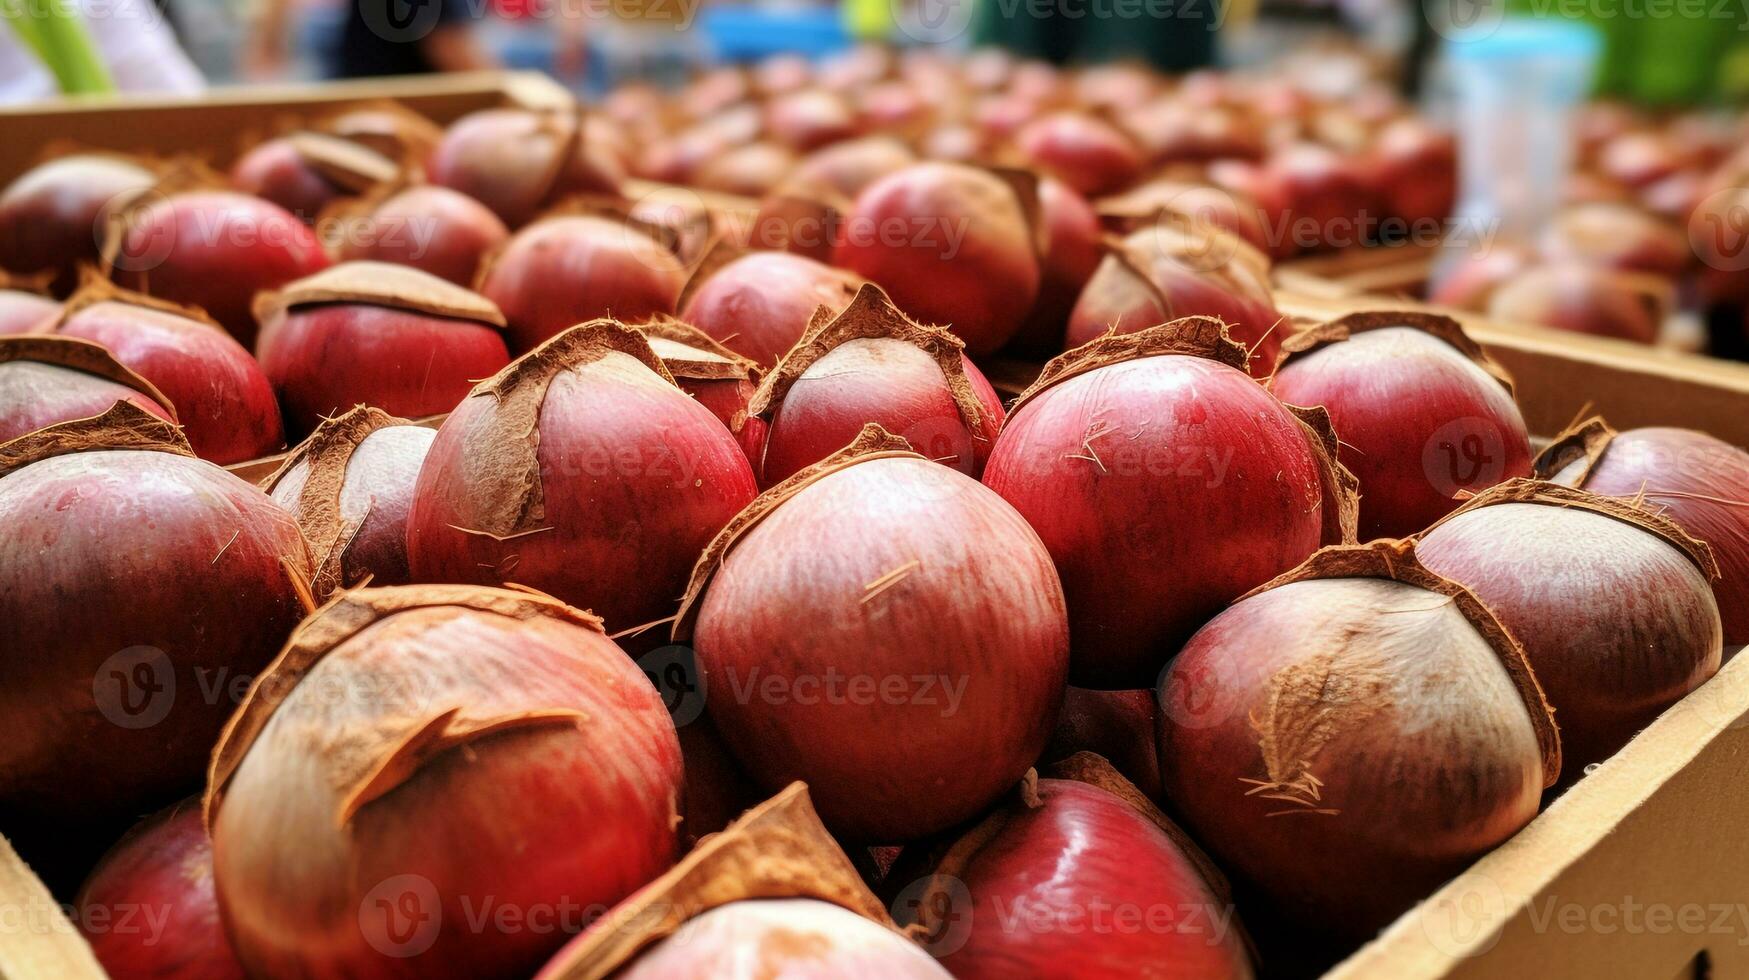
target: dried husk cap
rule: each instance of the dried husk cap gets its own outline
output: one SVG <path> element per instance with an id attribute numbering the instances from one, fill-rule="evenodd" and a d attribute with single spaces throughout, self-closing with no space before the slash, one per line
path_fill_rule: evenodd
<path id="1" fill-rule="evenodd" d="M 116 263 L 129 228 L 149 209 L 157 203 L 180 194 L 201 191 L 233 190 L 227 178 L 202 161 L 192 157 L 184 156 L 160 162 L 155 170 L 159 177 L 152 185 L 141 190 L 109 212 L 105 223 L 103 244 L 100 250 L 100 272 L 107 277 L 113 275 Z"/>
<path id="2" fill-rule="evenodd" d="M 350 303 L 365 304 L 478 323 L 502 329 L 507 322 L 497 305 L 482 295 L 424 271 L 405 265 L 372 261 L 351 261 L 334 265 L 312 275 L 293 282 L 276 291 L 263 292 L 256 297 L 252 308 L 258 323 L 267 324 L 300 307 L 319 304 Z"/>
<path id="3" fill-rule="evenodd" d="M 994 807 L 988 816 L 954 841 L 935 862 L 918 901 L 906 905 L 914 909 L 917 917 L 901 924 L 907 935 L 919 939 L 935 934 L 948 923 L 945 917 L 953 910 L 952 894 L 956 886 L 962 889 L 966 872 L 982 850 L 1003 832 L 1016 815 L 1045 805 L 1038 792 L 1039 771 L 1030 768 L 1005 802 Z M 1158 828 L 1180 850 L 1197 871 L 1218 904 L 1229 905 L 1232 899 L 1229 881 L 1202 849 L 1174 822 L 1103 757 L 1084 750 L 1046 767 L 1043 778 L 1080 782 L 1111 793 Z"/>
<path id="4" fill-rule="evenodd" d="M 676 309 L 685 310 L 693 296 L 706 280 L 726 266 L 743 257 L 756 253 L 741 246 L 725 235 L 718 235 L 712 239 L 698 258 L 681 290 Z"/>
<path id="5" fill-rule="evenodd" d="M 1119 333 L 1114 329 L 1049 361 L 1038 378 L 1010 406 L 1007 417 L 1014 418 L 1026 404 L 1047 389 L 1075 377 L 1109 366 L 1147 357 L 1174 355 L 1207 358 L 1246 374 L 1249 355 L 1245 347 L 1230 337 L 1222 320 L 1212 317 L 1190 316 L 1131 333 Z M 1326 544 L 1344 544 L 1356 541 L 1358 523 L 1359 481 L 1339 460 L 1337 435 L 1327 410 L 1321 407 L 1303 407 L 1279 403 L 1300 422 L 1317 462 L 1324 491 L 1321 540 Z"/>
<path id="6" fill-rule="evenodd" d="M 468 429 L 460 459 L 468 481 L 489 504 L 479 517 L 479 526 L 462 530 L 502 540 L 545 530 L 544 487 L 538 454 L 541 410 L 551 383 L 560 375 L 616 353 L 631 356 L 672 386 L 675 380 L 641 333 L 616 321 L 603 318 L 578 325 L 561 332 L 479 384 L 463 399 L 492 398 L 496 404 L 493 422 Z"/>
<path id="7" fill-rule="evenodd" d="M 401 170 L 393 160 L 357 142 L 333 135 L 310 131 L 295 131 L 283 137 L 318 174 L 343 190 L 354 193 L 363 192 L 379 184 L 395 180 Z"/>
<path id="8" fill-rule="evenodd" d="M 633 329 L 644 335 L 674 378 L 694 380 L 756 380 L 760 373 L 757 363 L 734 352 L 696 326 L 671 316 L 658 314 L 643 322 L 631 325 Z"/>
<path id="9" fill-rule="evenodd" d="M 470 610 L 525 621 L 544 616 L 601 633 L 601 620 L 531 588 L 504 589 L 459 585 L 416 585 L 387 588 L 361 588 L 342 592 L 300 624 L 273 662 L 259 675 L 221 733 L 209 767 L 204 813 L 209 833 L 230 781 L 273 715 L 308 674 L 330 652 L 376 623 L 404 611 L 431 608 Z M 443 753 L 500 732 L 542 725 L 571 725 L 582 719 L 573 709 L 535 710 L 493 716 L 461 704 L 422 699 L 421 716 L 391 731 L 376 732 L 356 750 L 321 760 L 340 777 L 338 824 L 344 827 L 361 807 L 406 782 L 424 765 Z"/>
<path id="10" fill-rule="evenodd" d="M 310 126 L 312 130 L 364 145 L 391 143 L 401 164 L 411 165 L 441 140 L 442 130 L 430 119 L 393 100 L 383 99 L 350 104 L 322 115 Z"/>
<path id="11" fill-rule="evenodd" d="M 927 459 L 912 449 L 906 440 L 890 433 L 876 423 L 867 423 L 850 444 L 771 487 L 753 500 L 714 537 L 694 566 L 672 629 L 672 638 L 679 643 L 689 638 L 699 602 L 710 581 L 738 541 L 778 507 L 810 485 L 838 471 L 876 459 L 896 458 Z"/>
<path id="12" fill-rule="evenodd" d="M 346 558 L 364 520 L 347 521 L 341 513 L 341 500 L 348 464 L 360 445 L 373 433 L 384 428 L 413 425 L 410 421 L 361 404 L 340 415 L 322 422 L 307 439 L 286 456 L 280 467 L 262 481 L 260 487 L 270 494 L 293 468 L 301 463 L 307 466 L 307 478 L 293 513 L 317 563 L 310 585 L 315 598 L 323 599 L 344 586 Z"/>
<path id="13" fill-rule="evenodd" d="M 1186 269 L 1208 279 L 1239 297 L 1274 303 L 1269 284 L 1271 260 L 1246 239 L 1224 228 L 1190 220 L 1169 209 L 1158 209 L 1152 224 L 1121 237 L 1107 235 L 1102 240 L 1102 249 L 1118 270 L 1149 294 L 1159 310 L 1170 311 L 1173 304 L 1153 278 L 1151 258 L 1155 256 L 1167 257 Z"/>
<path id="14" fill-rule="evenodd" d="M 1277 373 L 1291 359 L 1348 340 L 1358 333 L 1389 328 L 1410 328 L 1426 333 L 1444 342 L 1475 363 L 1505 388 L 1509 395 L 1514 392 L 1514 384 L 1510 374 L 1487 354 L 1481 345 L 1466 333 L 1459 322 L 1447 316 L 1417 311 L 1368 311 L 1354 313 L 1299 331 L 1282 342 L 1275 369 Z"/>
<path id="15" fill-rule="evenodd" d="M 944 328 L 922 324 L 906 316 L 877 285 L 870 283 L 862 285 L 852 300 L 834 317 L 826 307 L 817 309 L 807 330 L 764 380 L 749 402 L 748 415 L 770 417 L 790 389 L 815 363 L 842 344 L 864 339 L 886 339 L 906 343 L 928 354 L 939 366 L 961 417 L 972 432 L 979 432 L 985 415 L 964 368 L 963 342 Z"/>
<path id="16" fill-rule="evenodd" d="M 59 456 L 83 452 L 112 451 L 138 451 L 161 452 L 193 458 L 195 454 L 178 426 L 127 402 L 117 402 L 101 415 L 58 423 L 17 437 L 0 445 L 0 478 L 36 462 Z"/>
<path id="17" fill-rule="evenodd" d="M 147 380 L 120 363 L 106 347 L 86 340 L 49 334 L 22 334 L 0 338 L 0 363 L 27 361 L 52 365 L 82 372 L 125 386 L 146 395 L 166 410 L 171 419 L 177 419 L 176 409 L 168 397 Z"/>
<path id="18" fill-rule="evenodd" d="M 1465 587 L 1426 568 L 1416 559 L 1413 540 L 1380 539 L 1365 544 L 1324 547 L 1297 567 L 1260 586 L 1236 600 L 1236 604 L 1268 591 L 1298 582 L 1350 578 L 1374 578 L 1398 582 L 1451 598 L 1462 615 L 1492 648 L 1522 698 L 1536 736 L 1541 755 L 1544 788 L 1555 784 L 1561 771 L 1561 745 L 1552 710 L 1520 644 L 1478 598 Z"/>
<path id="19" fill-rule="evenodd" d="M 1708 544 L 1690 535 L 1675 521 L 1647 509 L 1636 499 L 1611 497 L 1538 479 L 1514 478 L 1471 497 L 1461 506 L 1416 536 L 1418 540 L 1461 515 L 1492 505 L 1508 503 L 1526 503 L 1584 510 L 1617 520 L 1659 537 L 1682 553 L 1710 580 L 1718 580 L 1720 572 L 1711 548 Z"/>
<path id="20" fill-rule="evenodd" d="M 720 833 L 709 835 L 676 866 L 611 909 L 605 917 L 565 947 L 539 973 L 540 980 L 597 980 L 613 975 L 648 948 L 676 932 L 687 921 L 719 907 L 746 900 L 804 898 L 831 903 L 888 928 L 895 928 L 882 903 L 865 885 L 846 856 L 818 818 L 804 784 L 796 781 L 767 801 L 751 809 Z"/>
<path id="21" fill-rule="evenodd" d="M 1591 416 L 1575 423 L 1559 434 L 1534 460 L 1533 469 L 1536 476 L 1545 480 L 1551 480 L 1560 472 L 1576 462 L 1582 463 L 1574 485 L 1582 486 L 1618 434 L 1601 416 Z"/>
<path id="22" fill-rule="evenodd" d="M 123 288 L 100 274 L 96 269 L 87 266 L 81 269 L 81 285 L 64 303 L 60 314 L 47 331 L 56 333 L 76 315 L 87 308 L 105 303 L 112 303 L 148 309 L 193 321 L 220 331 L 224 329 L 200 307 L 178 303 L 162 298 Z"/>

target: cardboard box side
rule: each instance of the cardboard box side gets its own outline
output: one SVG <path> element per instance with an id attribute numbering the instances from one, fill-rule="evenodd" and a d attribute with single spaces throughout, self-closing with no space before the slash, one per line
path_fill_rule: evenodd
<path id="1" fill-rule="evenodd" d="M 1678 976 L 1705 949 L 1717 977 L 1749 977 L 1749 835 L 1742 832 L 1742 787 L 1749 784 L 1749 657 L 1738 657 L 1570 790 L 1524 830 L 1390 926 L 1383 934 L 1326 975 L 1325 980 L 1355 980 L 1378 977 L 1456 980 L 1525 976 L 1657 978 Z"/>

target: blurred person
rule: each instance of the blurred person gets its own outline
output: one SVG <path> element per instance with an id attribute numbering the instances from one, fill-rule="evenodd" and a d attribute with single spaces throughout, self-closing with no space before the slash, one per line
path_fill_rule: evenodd
<path id="1" fill-rule="evenodd" d="M 345 78 L 493 69 L 501 67 L 500 60 L 477 38 L 474 21 L 486 12 L 484 0 L 346 0 L 347 9 L 339 35 L 325 53 L 325 73 L 330 77 Z M 245 59 L 245 73 L 256 79 L 283 75 L 287 59 L 288 32 L 294 0 L 263 0 Z"/>
<path id="2" fill-rule="evenodd" d="M 67 12 L 77 19 L 115 90 L 134 93 L 195 94 L 205 90 L 205 79 L 180 47 L 168 22 L 151 0 L 64 0 Z M 63 90 L 56 73 L 14 30 L 0 27 L 0 103 L 12 104 L 54 98 Z"/>

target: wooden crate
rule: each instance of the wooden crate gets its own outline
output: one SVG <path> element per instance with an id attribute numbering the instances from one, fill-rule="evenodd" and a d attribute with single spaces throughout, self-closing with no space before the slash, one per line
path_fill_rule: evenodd
<path id="1" fill-rule="evenodd" d="M 1749 834 L 1743 830 L 1742 801 L 1749 798 L 1749 657 L 1739 657 L 1565 794 L 1524 830 L 1404 916 L 1327 975 L 1328 980 L 1565 976 L 1640 978 L 1749 977 Z M 499 105 L 547 105 L 566 98 L 559 86 L 539 75 L 492 73 L 439 78 L 215 93 L 206 101 L 96 100 L 62 108 L 0 109 L 0 180 L 22 171 L 53 138 L 120 150 L 196 151 L 223 165 L 236 150 L 238 133 L 279 116 L 316 113 L 350 102 L 389 97 L 443 122 L 475 109 Z M 1619 342 L 1459 315 L 1469 330 L 1516 377 L 1520 401 L 1533 432 L 1549 436 L 1586 409 L 1602 412 L 1620 428 L 1666 423 L 1703 429 L 1738 445 L 1749 444 L 1749 367 Z M 102 970 L 52 897 L 0 839 L 0 908 L 13 916 L 0 943 L 0 978 L 102 978 Z M 1278 306 L 1289 315 L 1317 321 L 1359 309 L 1406 308 L 1412 303 L 1357 292 L 1411 292 L 1425 278 L 1426 258 L 1396 250 L 1374 250 L 1379 254 L 1319 257 L 1283 266 Z M 1013 395 L 1032 381 L 1039 365 L 996 361 L 985 368 L 997 388 Z M 258 480 L 278 467 L 281 456 L 230 467 L 245 479 Z"/>
<path id="2" fill-rule="evenodd" d="M 354 103 L 390 98 L 442 124 L 475 110 L 508 105 L 536 107 L 565 105 L 571 98 L 564 88 L 543 73 L 493 71 L 317 84 L 219 88 L 199 98 L 128 96 L 82 98 L 65 102 L 0 108 L 0 186 L 39 161 L 45 149 L 57 143 L 126 152 L 161 154 L 194 154 L 221 168 L 233 160 L 251 134 L 257 139 L 291 120 L 311 117 Z"/>

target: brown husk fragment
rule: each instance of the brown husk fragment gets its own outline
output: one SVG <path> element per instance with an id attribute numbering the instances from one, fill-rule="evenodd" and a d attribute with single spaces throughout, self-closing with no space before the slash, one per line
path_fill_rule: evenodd
<path id="1" fill-rule="evenodd" d="M 351 193 L 363 192 L 377 185 L 396 180 L 400 172 L 394 161 L 361 144 L 337 136 L 301 130 L 284 137 L 319 175 L 341 189 Z"/>
<path id="2" fill-rule="evenodd" d="M 56 270 L 50 269 L 31 274 L 16 273 L 0 268 L 0 290 L 24 292 L 52 298 L 52 285 L 56 277 Z"/>
<path id="3" fill-rule="evenodd" d="M 1244 372 L 1249 358 L 1245 347 L 1227 335 L 1225 322 L 1213 317 L 1189 316 L 1137 331 L 1122 333 L 1110 330 L 1088 343 L 1052 358 L 1037 378 L 1009 407 L 1009 416 L 1019 412 L 1024 405 L 1043 391 L 1068 379 L 1114 364 L 1148 357 L 1174 354 L 1207 358 Z"/>
<path id="4" fill-rule="evenodd" d="M 930 355 L 938 365 L 961 416 L 970 431 L 978 433 L 983 422 L 983 410 L 964 368 L 963 342 L 944 328 L 924 325 L 907 317 L 877 285 L 863 284 L 849 304 L 833 318 L 824 307 L 817 309 L 806 332 L 765 378 L 748 403 L 749 416 L 771 416 L 792 387 L 814 363 L 839 346 L 858 339 L 889 339 L 904 342 Z"/>
<path id="5" fill-rule="evenodd" d="M 1361 332 L 1394 327 L 1406 327 L 1422 331 L 1446 343 L 1478 365 L 1505 388 L 1510 396 L 1514 391 L 1514 384 L 1510 374 L 1487 354 L 1481 345 L 1468 336 L 1458 321 L 1446 316 L 1416 311 L 1368 311 L 1352 313 L 1298 332 L 1282 341 L 1275 368 L 1276 373 L 1292 357 L 1345 341 Z"/>
<path id="6" fill-rule="evenodd" d="M 1577 461 L 1583 461 L 1575 486 L 1582 486 L 1618 434 L 1601 416 L 1592 416 L 1574 424 L 1558 435 L 1533 461 L 1533 471 L 1538 478 L 1551 481 L 1557 473 Z"/>
<path id="7" fill-rule="evenodd" d="M 568 328 L 474 387 L 468 398 L 493 397 L 497 403 L 493 423 L 472 428 L 459 458 L 469 481 L 489 504 L 474 531 L 502 539 L 541 528 L 544 517 L 544 491 L 538 454 L 540 413 L 550 384 L 560 373 L 591 363 L 616 352 L 634 357 L 671 385 L 674 379 L 642 334 L 612 319 L 599 319 Z"/>
<path id="8" fill-rule="evenodd" d="M 1274 304 L 1268 285 L 1271 266 L 1268 257 L 1240 236 L 1221 228 L 1193 224 L 1186 229 L 1184 219 L 1167 209 L 1159 209 L 1150 235 L 1152 247 L 1163 255 L 1175 259 L 1189 270 L 1214 281 L 1231 294 Z M 1152 263 L 1129 243 L 1137 232 L 1125 237 L 1105 236 L 1101 245 L 1107 257 L 1115 259 L 1119 269 L 1139 283 L 1149 294 L 1163 319 L 1172 317 L 1172 303 L 1151 275 Z M 1209 264 L 1206 256 L 1226 252 L 1227 260 Z"/>
<path id="9" fill-rule="evenodd" d="M 709 277 L 738 259 L 753 253 L 749 250 L 738 246 L 727 237 L 719 236 L 712 240 L 698 259 L 682 289 L 675 309 L 684 310 L 695 293 Z"/>
<path id="10" fill-rule="evenodd" d="M 112 451 L 141 451 L 162 452 L 194 458 L 195 454 L 177 426 L 127 402 L 118 402 L 101 415 L 59 423 L 27 433 L 0 445 L 0 478 L 44 459 L 81 452 Z"/>
<path id="11" fill-rule="evenodd" d="M 966 872 L 981 851 L 1001 834 L 1017 811 L 1037 809 L 1044 804 L 1038 794 L 1039 771 L 1029 769 L 1006 803 L 997 805 L 986 818 L 959 837 L 937 860 L 917 902 L 907 904 L 917 912 L 916 919 L 901 923 L 906 934 L 916 939 L 937 934 L 944 924 L 940 916 L 952 908 L 951 889 L 962 888 Z M 1231 903 L 1231 887 L 1226 877 L 1194 840 L 1110 764 L 1104 757 L 1084 750 L 1047 767 L 1043 778 L 1080 782 L 1107 791 L 1141 814 L 1162 831 L 1196 868 L 1218 904 L 1226 905 Z"/>
<path id="12" fill-rule="evenodd" d="M 124 243 L 127 231 L 144 211 L 158 202 L 181 193 L 205 190 L 231 190 L 229 180 L 204 162 L 184 155 L 164 162 L 153 168 L 159 173 L 159 180 L 110 212 L 104 228 L 104 239 L 100 252 L 100 273 L 107 278 L 113 275 L 116 259 Z"/>
<path id="13" fill-rule="evenodd" d="M 751 809 L 720 833 L 709 835 L 676 866 L 611 909 L 605 918 L 561 950 L 543 969 L 542 975 L 571 980 L 602 980 L 631 963 L 641 952 L 675 933 L 687 921 L 719 907 L 745 900 L 803 898 L 831 903 L 888 928 L 896 928 L 880 900 L 868 890 L 851 863 L 817 817 L 804 784 L 796 781 L 767 801 Z"/>
<path id="14" fill-rule="evenodd" d="M 1179 355 L 1208 358 L 1245 373 L 1249 358 L 1246 348 L 1228 335 L 1223 320 L 1194 315 L 1138 331 L 1120 334 L 1113 330 L 1048 362 L 1039 377 L 1009 407 L 1010 418 L 1041 392 L 1063 381 L 1110 365 L 1152 356 Z M 1358 479 L 1339 462 L 1337 435 L 1327 411 L 1321 407 L 1307 408 L 1281 403 L 1300 423 L 1318 464 L 1324 493 L 1321 540 L 1326 544 L 1347 544 L 1357 540 L 1359 489 Z"/>
<path id="15" fill-rule="evenodd" d="M 1633 499 L 1604 496 L 1580 489 L 1537 479 L 1513 478 L 1470 498 L 1464 504 L 1417 535 L 1417 540 L 1458 516 L 1490 505 L 1519 502 L 1584 510 L 1621 521 L 1660 538 L 1684 554 L 1710 580 L 1718 580 L 1720 573 L 1710 545 L 1686 533 L 1676 522 L 1636 505 Z"/>
<path id="16" fill-rule="evenodd" d="M 257 294 L 252 309 L 258 322 L 266 325 L 300 306 L 335 303 L 366 304 L 434 316 L 476 322 L 499 328 L 507 326 L 503 314 L 492 301 L 475 292 L 409 266 L 375 261 L 351 261 L 341 263 L 289 284 L 279 290 Z"/>
<path id="17" fill-rule="evenodd" d="M 831 187 L 792 181 L 778 186 L 762 198 L 748 235 L 750 247 L 756 250 L 803 252 L 792 248 L 789 233 L 790 226 L 801 221 L 809 221 L 819 228 L 823 242 L 830 240 L 852 210 L 855 202 Z M 773 233 L 780 229 L 785 233 L 782 241 L 774 240 Z M 773 216 L 769 222 L 759 220 L 759 216 L 770 212 Z"/>
<path id="18" fill-rule="evenodd" d="M 813 483 L 843 469 L 876 459 L 891 458 L 926 459 L 914 451 L 906 440 L 890 433 L 876 423 L 867 423 L 849 445 L 771 487 L 753 500 L 714 537 L 695 564 L 670 634 L 677 643 L 689 639 L 697 605 L 710 581 L 736 542 L 778 507 Z"/>
<path id="19" fill-rule="evenodd" d="M 61 313 L 46 332 L 56 333 L 76 314 L 89 307 L 108 302 L 149 309 L 194 321 L 222 331 L 222 327 L 200 307 L 180 303 L 123 288 L 88 266 L 82 268 L 80 286 L 63 304 Z"/>
<path id="20" fill-rule="evenodd" d="M 1380 539 L 1365 544 L 1324 547 L 1297 567 L 1260 586 L 1236 600 L 1235 604 L 1279 587 L 1303 581 L 1349 578 L 1376 578 L 1398 582 L 1451 598 L 1469 623 L 1494 650 L 1525 704 L 1541 753 L 1544 788 L 1555 784 L 1561 770 L 1561 746 L 1552 711 L 1521 647 L 1487 607 L 1468 589 L 1425 568 L 1415 556 L 1413 540 Z"/>
<path id="21" fill-rule="evenodd" d="M 363 441 L 379 429 L 413 424 L 372 407 L 360 405 L 336 417 L 323 421 L 309 438 L 287 455 L 279 468 L 259 484 L 270 495 L 284 477 L 300 462 L 306 463 L 309 471 L 294 514 L 318 564 L 310 584 L 314 597 L 321 600 L 345 586 L 346 557 L 363 521 L 349 522 L 343 518 L 340 504 L 348 463 Z"/>
<path id="22" fill-rule="evenodd" d="M 674 378 L 694 380 L 757 380 L 760 374 L 757 363 L 734 352 L 697 327 L 671 316 L 658 314 L 643 322 L 629 325 L 648 339 L 661 340 L 691 349 L 697 356 L 685 354 L 673 355 L 657 354 Z"/>
<path id="23" fill-rule="evenodd" d="M 1041 259 L 1049 251 L 1049 229 L 1045 222 L 1039 192 L 1040 179 L 1037 173 L 1029 169 L 1009 167 L 987 167 L 983 168 L 1007 185 L 1017 200 L 1027 229 L 1028 239 L 1035 257 Z"/>
<path id="24" fill-rule="evenodd" d="M 442 130 L 433 121 L 393 100 L 373 100 L 348 105 L 325 114 L 314 121 L 309 128 L 317 132 L 347 140 L 373 149 L 380 155 L 384 155 L 382 150 L 372 146 L 373 142 L 392 142 L 396 148 L 392 158 L 404 167 L 413 166 L 441 140 Z M 391 129 L 383 130 L 358 126 L 360 119 L 378 115 L 393 122 Z"/>
<path id="25" fill-rule="evenodd" d="M 171 419 L 177 419 L 175 405 L 150 382 L 120 363 L 106 347 L 86 340 L 49 334 L 21 334 L 0 338 L 0 362 L 28 361 L 63 367 L 99 377 L 125 386 L 148 396 L 166 410 Z"/>
<path id="26" fill-rule="evenodd" d="M 634 230 L 644 235 L 678 257 L 681 243 L 678 232 L 671 227 L 650 222 L 631 214 L 630 202 L 599 193 L 572 195 L 544 210 L 535 220 L 565 217 L 590 217 L 599 218 Z"/>
<path id="27" fill-rule="evenodd" d="M 601 633 L 600 619 L 529 589 L 510 590 L 458 585 L 419 585 L 343 591 L 299 626 L 275 659 L 257 678 L 220 735 L 210 764 L 203 812 L 210 832 L 229 782 L 278 708 L 325 655 L 373 624 L 401 612 L 431 607 L 457 607 L 524 621 L 546 615 Z M 344 757 L 323 760 L 342 780 L 342 805 L 335 817 L 343 826 L 360 807 L 409 779 L 424 763 L 453 748 L 508 729 L 536 725 L 576 723 L 580 716 L 571 710 L 531 711 L 508 716 L 468 717 L 466 705 L 422 705 L 424 722 L 399 735 L 385 731 Z"/>

